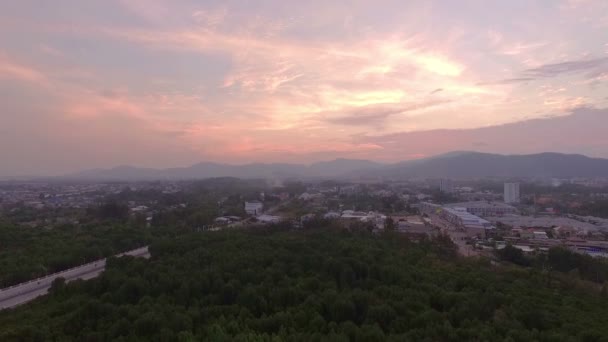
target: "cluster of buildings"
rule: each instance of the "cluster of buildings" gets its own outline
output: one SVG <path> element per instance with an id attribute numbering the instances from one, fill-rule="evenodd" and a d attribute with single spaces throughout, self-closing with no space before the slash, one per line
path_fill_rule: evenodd
<path id="1" fill-rule="evenodd" d="M 385 229 L 388 215 L 392 215 L 395 230 L 406 234 L 434 235 L 445 228 L 455 233 L 450 236 L 455 240 L 482 239 L 496 235 L 499 227 L 501 236 L 510 239 L 513 244 L 525 249 L 543 248 L 557 244 L 576 243 L 575 248 L 604 252 L 601 241 L 606 239 L 608 231 L 608 219 L 585 216 L 558 216 L 556 211 L 546 210 L 541 217 L 537 207 L 545 198 L 534 196 L 534 206 L 521 204 L 520 184 L 515 182 L 502 183 L 502 191 L 489 191 L 471 184 L 461 183 L 457 187 L 451 179 L 442 179 L 438 181 L 343 184 L 332 182 L 321 182 L 303 187 L 298 194 L 286 192 L 287 188 L 275 187 L 269 195 L 262 193 L 254 200 L 242 202 L 242 196 L 230 204 L 245 209 L 221 211 L 214 223 L 215 227 L 257 222 L 262 224 L 277 223 L 287 218 L 301 225 L 308 220 L 319 218 L 338 220 L 345 225 L 363 223 L 377 231 Z M 106 196 L 123 192 L 127 187 L 134 191 L 153 189 L 167 194 L 182 191 L 187 184 L 166 182 L 148 183 L 84 183 L 80 184 L 26 183 L 0 183 L 0 206 L 13 210 L 11 206 L 35 208 L 41 215 L 53 208 L 86 208 L 101 202 Z M 150 201 L 128 203 L 133 216 L 143 216 L 150 221 L 158 205 Z M 461 202 L 441 205 L 429 202 L 436 197 L 437 184 L 442 193 L 452 194 L 440 198 L 457 198 Z M 604 199 L 608 194 L 600 191 L 590 197 Z M 411 208 L 418 208 L 424 216 L 406 216 L 416 211 Z M 519 211 L 533 213 L 538 216 L 520 216 Z M 277 207 L 283 217 L 274 216 Z M 557 199 L 551 198 L 546 204 L 554 204 Z M 68 213 L 75 210 L 69 209 L 62 211 Z M 68 222 L 71 216 L 65 215 Z"/>
<path id="2" fill-rule="evenodd" d="M 344 210 L 340 215 L 339 219 L 343 221 L 357 221 L 365 223 L 369 223 L 377 229 L 381 230 L 385 228 L 385 224 L 387 216 L 377 212 L 362 212 L 350 210 Z"/>
<path id="3" fill-rule="evenodd" d="M 487 191 L 474 191 L 473 188 L 464 186 L 462 187 L 456 187 L 452 179 L 439 179 L 439 191 L 446 194 L 458 194 L 459 197 L 465 200 L 478 200 L 493 201 L 498 199 L 497 194 Z M 510 183 L 504 183 L 503 199 L 504 203 L 511 204 L 516 204 L 520 203 L 520 183 L 508 182 Z"/>
<path id="4" fill-rule="evenodd" d="M 418 205 L 420 212 L 431 216 L 436 216 L 444 220 L 458 230 L 463 231 L 470 237 L 475 237 L 484 238 L 489 235 L 489 231 L 495 230 L 495 226 L 490 222 L 476 215 L 481 209 L 488 210 L 494 206 L 486 206 L 481 203 L 473 202 L 452 204 L 444 206 L 427 202 L 423 202 Z"/>
<path id="5" fill-rule="evenodd" d="M 591 223 L 578 220 L 572 218 L 555 216 L 531 216 L 509 215 L 508 216 L 496 217 L 489 217 L 487 218 L 493 222 L 500 223 L 516 229 L 527 229 L 531 228 L 542 229 L 567 228 L 573 231 L 574 235 L 585 236 L 598 231 L 600 227 Z"/>
<path id="6" fill-rule="evenodd" d="M 604 240 L 590 239 L 587 237 L 572 236 L 568 237 L 562 235 L 564 231 L 572 232 L 567 228 L 558 227 L 548 230 L 544 230 L 537 228 L 532 228 L 524 229 L 516 228 L 512 230 L 512 235 L 504 237 L 504 241 L 497 243 L 497 249 L 503 248 L 508 243 L 521 250 L 529 253 L 538 251 L 543 252 L 553 247 L 559 246 L 568 248 L 573 251 L 595 257 L 601 257 L 608 258 L 608 241 Z M 560 236 L 551 236 L 546 232 L 551 232 Z"/>
<path id="7" fill-rule="evenodd" d="M 526 252 L 546 250 L 554 246 L 565 246 L 579 252 L 595 256 L 608 257 L 608 242 L 606 238 L 608 231 L 608 219 L 585 216 L 579 216 L 571 215 L 567 217 L 554 215 L 534 216 L 519 215 L 518 209 L 508 203 L 519 204 L 519 183 L 505 183 L 504 188 L 504 202 L 492 201 L 478 201 L 455 203 L 442 205 L 426 202 L 419 203 L 418 207 L 422 213 L 438 219 L 434 224 L 446 229 L 464 232 L 468 238 L 476 237 L 482 239 L 497 236 L 497 227 L 501 227 L 500 234 L 505 241 L 497 244 L 497 248 L 502 248 L 507 242 Z"/>
<path id="8" fill-rule="evenodd" d="M 179 186 L 175 183 L 143 183 L 139 184 L 109 183 L 79 183 L 25 182 L 7 182 L 5 183 L 0 183 L 0 205 L 7 206 L 22 205 L 36 209 L 53 208 L 86 208 L 98 203 L 103 200 L 106 196 L 119 193 L 123 191 L 127 188 L 133 191 L 142 190 L 156 190 L 165 193 L 173 193 L 179 191 Z"/>
<path id="9" fill-rule="evenodd" d="M 255 217 L 255 219 L 258 223 L 267 224 L 278 223 L 284 220 L 280 216 L 276 216 L 267 214 L 264 214 L 264 204 L 261 202 L 256 200 L 254 201 L 249 201 L 245 202 L 245 212 L 250 216 Z"/>
<path id="10" fill-rule="evenodd" d="M 21 205 L 36 209 L 65 207 L 70 208 L 84 208 L 99 200 L 110 191 L 116 190 L 100 184 L 87 184 L 71 185 L 40 183 L 17 183 L 4 186 L 0 188 L 0 205 L 7 206 Z"/>

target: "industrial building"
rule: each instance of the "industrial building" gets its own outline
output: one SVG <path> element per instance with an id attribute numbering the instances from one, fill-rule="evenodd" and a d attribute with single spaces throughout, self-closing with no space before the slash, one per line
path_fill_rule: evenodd
<path id="1" fill-rule="evenodd" d="M 475 201 L 473 202 L 465 202 L 450 204 L 446 205 L 446 207 L 453 208 L 465 208 L 467 212 L 474 215 L 484 217 L 499 217 L 507 215 L 512 215 L 518 212 L 516 208 L 510 205 L 503 203 L 499 202 L 483 201 Z"/>
<path id="2" fill-rule="evenodd" d="M 441 217 L 460 228 L 464 229 L 468 236 L 473 237 L 471 236 L 486 237 L 486 230 L 496 229 L 490 222 L 468 212 L 466 208 L 452 208 L 444 207 L 442 212 Z"/>
<path id="3" fill-rule="evenodd" d="M 466 232 L 467 236 L 472 237 L 474 236 L 483 237 L 487 236 L 487 231 L 495 229 L 492 223 L 468 211 L 468 207 L 459 207 L 454 205 L 446 206 L 442 206 L 432 203 L 424 202 L 419 205 L 421 212 L 438 216 L 452 224 L 456 227 Z"/>

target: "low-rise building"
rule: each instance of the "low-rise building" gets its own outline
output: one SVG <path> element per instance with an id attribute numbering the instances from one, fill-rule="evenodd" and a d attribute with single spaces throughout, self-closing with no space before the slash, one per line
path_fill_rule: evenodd
<path id="1" fill-rule="evenodd" d="M 263 210 L 263 203 L 262 203 L 258 201 L 253 201 L 249 202 L 245 202 L 245 212 L 249 215 L 257 216 L 262 214 Z"/>
<path id="2" fill-rule="evenodd" d="M 340 217 L 341 220 L 346 221 L 354 221 L 367 222 L 369 223 L 378 229 L 384 229 L 385 222 L 387 217 L 382 214 L 374 212 L 361 212 L 350 210 L 345 210 Z"/>
<path id="3" fill-rule="evenodd" d="M 499 202 L 483 201 L 476 201 L 472 202 L 466 202 L 449 204 L 444 207 L 459 208 L 465 208 L 467 212 L 477 216 L 484 217 L 492 216 L 495 217 L 499 217 L 512 214 L 516 214 L 518 212 L 516 208 L 510 205 L 503 203 Z"/>
<path id="4" fill-rule="evenodd" d="M 597 231 L 599 228 L 593 224 L 576 220 L 568 217 L 542 216 L 530 216 L 508 215 L 501 217 L 488 217 L 488 220 L 495 222 L 499 222 L 514 228 L 525 228 L 548 229 L 562 227 L 560 230 L 564 229 L 564 235 L 568 236 L 575 235 L 585 235 L 591 232 Z"/>
<path id="5" fill-rule="evenodd" d="M 446 206 L 442 206 L 432 203 L 424 202 L 419 205 L 421 212 L 428 214 L 436 215 L 449 222 L 456 227 L 466 232 L 469 237 L 479 236 L 477 237 L 485 237 L 488 235 L 488 231 L 495 229 L 491 222 L 488 221 L 469 212 L 466 207 L 457 207 L 452 205 Z"/>
<path id="6" fill-rule="evenodd" d="M 341 214 L 338 212 L 331 212 L 331 211 L 324 214 L 323 218 L 326 219 L 337 219 L 341 217 Z"/>
<path id="7" fill-rule="evenodd" d="M 463 229 L 469 237 L 486 237 L 486 230 L 491 230 L 495 228 L 490 222 L 477 216 L 472 214 L 465 209 L 467 208 L 443 208 L 442 217 L 453 224 Z"/>
<path id="8" fill-rule="evenodd" d="M 227 225 L 236 222 L 237 222 L 241 219 L 237 216 L 224 216 L 220 217 L 217 217 L 214 221 L 215 224 L 218 225 Z"/>
<path id="9" fill-rule="evenodd" d="M 265 224 L 272 224 L 281 222 L 282 218 L 278 216 L 266 215 L 265 214 L 256 217 L 258 221 L 259 222 Z"/>

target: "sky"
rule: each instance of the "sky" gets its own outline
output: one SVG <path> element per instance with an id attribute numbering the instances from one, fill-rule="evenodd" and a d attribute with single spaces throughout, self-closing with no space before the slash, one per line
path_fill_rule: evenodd
<path id="1" fill-rule="evenodd" d="M 459 150 L 514 154 L 554 151 L 608 157 L 608 0 L 523 0 L 499 1 L 471 0 L 375 1 L 289 0 L 22 0 L 0 2 L 0 176 L 31 175 L 57 175 L 83 169 L 129 165 L 152 167 L 186 166 L 206 160 L 227 163 L 272 162 L 306 163 L 337 158 L 351 158 L 395 162 Z"/>

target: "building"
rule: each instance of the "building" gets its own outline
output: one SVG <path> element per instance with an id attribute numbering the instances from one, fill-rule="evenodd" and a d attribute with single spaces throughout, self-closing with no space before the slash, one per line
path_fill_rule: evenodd
<path id="1" fill-rule="evenodd" d="M 415 205 L 415 207 L 417 207 L 421 213 L 424 213 L 428 215 L 433 214 L 438 214 L 440 213 L 442 208 L 440 205 L 428 202 L 422 202 L 420 203 Z"/>
<path id="2" fill-rule="evenodd" d="M 385 215 L 379 213 L 373 212 L 359 212 L 351 210 L 344 210 L 340 218 L 344 222 L 352 222 L 356 221 L 369 223 L 378 229 L 384 229 L 385 222 L 387 218 Z"/>
<path id="3" fill-rule="evenodd" d="M 504 186 L 504 202 L 507 203 L 519 203 L 520 201 L 520 187 L 519 183 L 505 183 Z"/>
<path id="4" fill-rule="evenodd" d="M 324 197 L 324 195 L 320 193 L 316 193 L 312 194 L 307 192 L 303 193 L 297 198 L 300 200 L 305 201 L 322 200 Z"/>
<path id="5" fill-rule="evenodd" d="M 263 203 L 262 203 L 258 201 L 252 201 L 250 202 L 245 202 L 245 212 L 249 215 L 257 216 L 261 214 L 262 214 L 263 210 Z"/>
<path id="6" fill-rule="evenodd" d="M 557 229 L 559 234 L 562 229 L 566 235 L 586 235 L 592 232 L 598 231 L 599 227 L 593 224 L 566 217 L 554 217 L 538 216 L 534 217 L 530 216 L 509 215 L 501 217 L 488 217 L 487 219 L 492 222 L 501 223 L 516 228 L 552 229 Z"/>
<path id="7" fill-rule="evenodd" d="M 411 238 L 417 239 L 425 236 L 429 237 L 433 237 L 439 235 L 439 229 L 435 227 L 425 225 L 424 223 L 420 224 L 414 222 L 404 221 L 400 221 L 397 223 L 396 230 L 398 232 L 404 234 Z"/>
<path id="8" fill-rule="evenodd" d="M 226 225 L 231 224 L 237 222 L 241 220 L 241 218 L 237 216 L 223 216 L 215 218 L 214 223 L 217 225 Z"/>
<path id="9" fill-rule="evenodd" d="M 266 215 L 261 215 L 257 217 L 258 222 L 264 224 L 273 224 L 280 223 L 282 219 L 278 216 Z"/>
<path id="10" fill-rule="evenodd" d="M 466 208 L 452 208 L 444 207 L 440 215 L 446 220 L 460 228 L 466 232 L 467 236 L 472 237 L 486 237 L 486 230 L 492 230 L 496 228 L 488 221 L 468 212 Z"/>
<path id="11" fill-rule="evenodd" d="M 325 214 L 324 214 L 323 218 L 326 219 L 337 219 L 341 217 L 341 214 L 338 212 L 329 212 Z"/>
<path id="12" fill-rule="evenodd" d="M 451 179 L 441 179 L 440 181 L 439 188 L 440 192 L 445 193 L 452 193 L 454 192 L 454 188 L 453 183 Z"/>
<path id="13" fill-rule="evenodd" d="M 443 206 L 431 203 L 424 202 L 419 204 L 421 212 L 432 215 L 436 215 L 449 222 L 460 230 L 465 232 L 468 237 L 486 237 L 490 231 L 496 228 L 490 222 L 470 212 L 468 207 L 458 207 L 457 205 Z M 476 209 L 476 206 L 471 207 Z"/>
<path id="14" fill-rule="evenodd" d="M 503 203 L 499 202 L 481 201 L 474 201 L 472 202 L 465 202 L 450 204 L 446 205 L 446 207 L 453 208 L 465 208 L 467 212 L 474 215 L 482 217 L 501 217 L 506 215 L 510 215 L 517 214 L 517 209 L 510 205 Z"/>
<path id="15" fill-rule="evenodd" d="M 344 210 L 341 215 L 341 219 L 346 220 L 359 220 L 359 221 L 367 217 L 368 217 L 368 213 L 364 212 L 359 212 L 351 210 Z"/>

